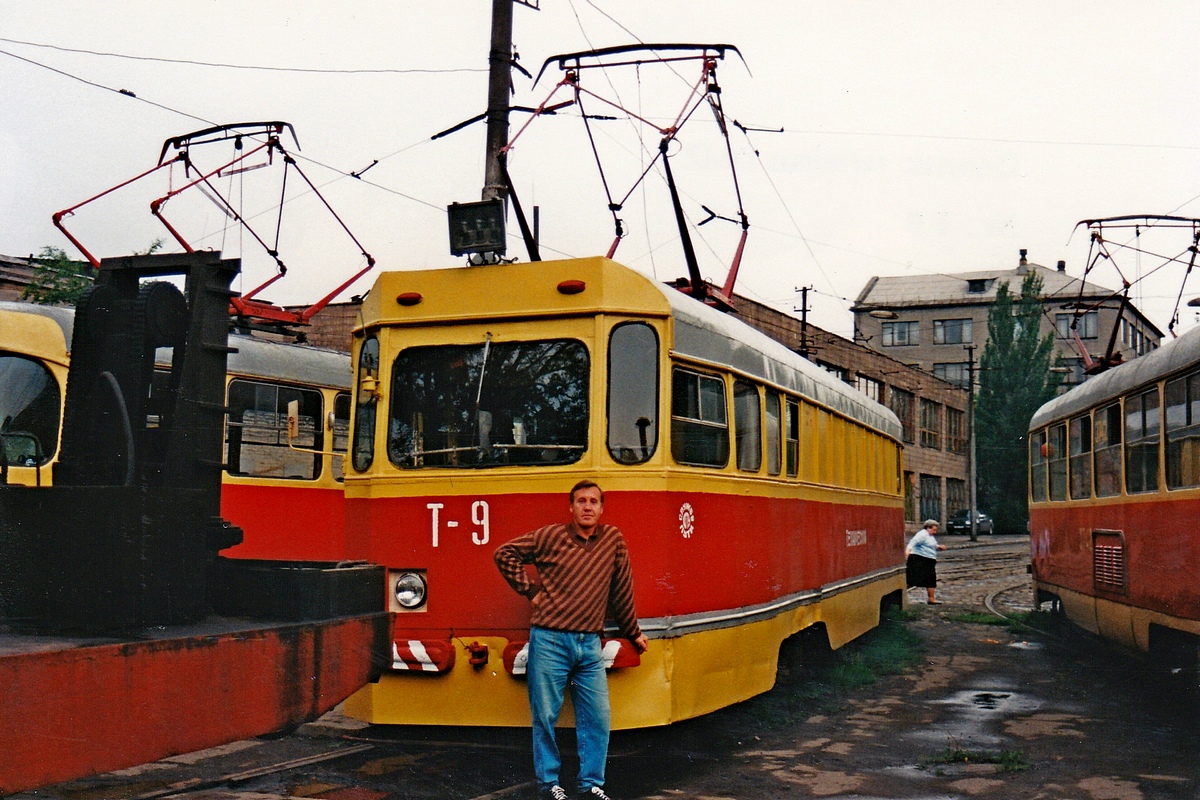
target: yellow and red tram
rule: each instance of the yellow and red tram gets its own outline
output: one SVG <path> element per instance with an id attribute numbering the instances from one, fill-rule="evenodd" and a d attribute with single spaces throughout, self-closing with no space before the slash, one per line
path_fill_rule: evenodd
<path id="1" fill-rule="evenodd" d="M 345 558 L 341 453 L 347 446 L 350 410 L 350 363 L 347 353 L 232 333 L 228 360 L 226 444 L 221 506 L 222 516 L 246 532 L 243 543 L 223 552 L 230 557 L 306 561 L 339 561 Z M 0 432 L 26 435 L 5 437 L 9 482 L 27 485 L 50 484 L 58 447 L 75 310 L 16 302 L 0 302 Z M 287 424 L 288 403 L 298 402 L 298 431 L 289 448 Z"/>
<path id="2" fill-rule="evenodd" d="M 345 480 L 348 556 L 386 565 L 393 626 L 393 669 L 347 701 L 347 712 L 374 723 L 520 726 L 529 722 L 521 660 L 528 629 L 528 606 L 499 578 L 491 554 L 505 540 L 568 514 L 567 490 L 582 477 L 594 478 L 606 491 L 605 520 L 623 529 L 633 560 L 638 614 L 652 645 L 640 661 L 616 640 L 609 644 L 614 727 L 657 726 L 707 713 L 770 689 L 774 682 L 781 643 L 804 629 L 823 629 L 835 649 L 877 625 L 883 604 L 904 602 L 900 423 L 892 413 L 771 339 L 686 295 L 603 257 L 470 268 L 385 273 L 365 299 L 353 349 L 355 400 Z"/>
<path id="3" fill-rule="evenodd" d="M 1034 584 L 1038 602 L 1055 602 L 1070 621 L 1091 632 L 1141 651 L 1187 654 L 1194 661 L 1200 636 L 1200 539 L 1195 522 L 1200 518 L 1200 327 L 1146 355 L 1097 376 L 1042 406 L 1031 420 L 1029 445 L 1030 523 Z"/>

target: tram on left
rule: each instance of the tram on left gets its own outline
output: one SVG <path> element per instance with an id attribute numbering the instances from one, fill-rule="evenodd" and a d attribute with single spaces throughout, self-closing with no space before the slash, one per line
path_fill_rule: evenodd
<path id="1" fill-rule="evenodd" d="M 232 333 L 226 380 L 227 414 L 221 504 L 222 516 L 244 530 L 243 542 L 222 552 L 228 557 L 306 561 L 339 561 L 345 558 L 341 453 L 347 449 L 350 411 L 350 355 L 332 350 Z M 5 301 L 0 302 L 0 431 L 3 435 L 8 482 L 29 486 L 51 484 L 52 466 L 57 457 L 69 361 L 74 309 Z M 298 403 L 297 433 L 289 443 L 287 424 L 288 405 Z M 156 372 L 156 384 L 167 374 Z"/>

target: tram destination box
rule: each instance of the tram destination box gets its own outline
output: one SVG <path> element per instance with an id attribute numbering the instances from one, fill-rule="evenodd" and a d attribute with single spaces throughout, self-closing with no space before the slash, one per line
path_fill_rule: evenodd
<path id="1" fill-rule="evenodd" d="M 329 562 L 250 560 L 218 558 L 214 573 L 213 600 L 215 613 L 226 616 L 285 621 L 317 620 L 373 613 L 383 610 L 385 573 L 383 567 L 361 562 Z"/>

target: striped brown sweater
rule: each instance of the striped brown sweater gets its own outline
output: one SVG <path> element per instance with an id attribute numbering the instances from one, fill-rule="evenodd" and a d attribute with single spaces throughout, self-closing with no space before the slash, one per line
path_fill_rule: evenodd
<path id="1" fill-rule="evenodd" d="M 532 603 L 531 625 L 562 631 L 602 633 L 606 614 L 615 621 L 624 637 L 635 639 L 640 635 L 634 604 L 631 568 L 625 541 L 618 528 L 599 524 L 589 540 L 583 540 L 571 523 L 549 525 L 518 537 L 498 548 L 493 556 L 501 574 L 515 591 L 530 598 Z M 535 565 L 539 583 L 532 582 L 524 568 L 526 564 Z"/>

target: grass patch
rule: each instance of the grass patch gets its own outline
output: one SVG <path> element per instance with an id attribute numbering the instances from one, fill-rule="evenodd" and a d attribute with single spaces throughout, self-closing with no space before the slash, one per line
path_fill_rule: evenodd
<path id="1" fill-rule="evenodd" d="M 921 637 L 909 628 L 908 622 L 920 615 L 898 609 L 888 609 L 878 627 L 836 651 L 816 656 L 800 667 L 782 668 L 776 687 L 770 693 L 748 701 L 749 712 L 758 715 L 758 719 L 768 727 L 781 727 L 817 713 L 835 713 L 844 707 L 846 696 L 877 681 L 882 676 L 902 674 L 921 662 L 923 647 Z"/>
<path id="2" fill-rule="evenodd" d="M 1021 750 L 990 751 L 976 750 L 966 750 L 958 748 L 948 748 L 942 755 L 922 760 L 922 767 L 945 764 L 963 764 L 972 763 L 997 765 L 997 772 L 1012 772 L 1021 771 L 1029 767 Z"/>

